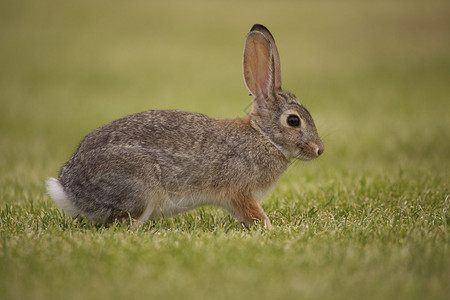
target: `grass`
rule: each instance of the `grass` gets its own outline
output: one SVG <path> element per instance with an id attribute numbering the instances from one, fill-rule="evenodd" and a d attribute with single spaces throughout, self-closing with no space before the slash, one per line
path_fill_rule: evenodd
<path id="1" fill-rule="evenodd" d="M 0 253 L 0 299 L 67 299 L 206 298 L 229 299 L 446 299 L 450 293 L 449 205 L 450 154 L 450 6 L 447 1 L 339 2 L 249 1 L 208 2 L 204 1 L 154 3 L 139 1 L 127 4 L 98 1 L 63 2 L 45 0 L 41 1 L 1 1 L 0 6 Z M 243 117 L 250 101 L 241 77 L 241 57 L 245 35 L 253 23 L 266 24 L 274 34 L 281 54 L 284 88 L 295 93 L 312 114 L 325 143 L 325 155 L 315 162 L 293 164 L 263 205 L 274 226 L 270 232 L 257 228 L 245 230 L 223 211 L 215 208 L 202 208 L 174 218 L 148 221 L 137 230 L 125 222 L 106 226 L 95 226 L 83 220 L 72 220 L 57 209 L 44 191 L 45 177 L 55 176 L 83 136 L 95 128 L 118 117 L 148 109 L 178 109 L 201 112 L 216 117 Z"/>

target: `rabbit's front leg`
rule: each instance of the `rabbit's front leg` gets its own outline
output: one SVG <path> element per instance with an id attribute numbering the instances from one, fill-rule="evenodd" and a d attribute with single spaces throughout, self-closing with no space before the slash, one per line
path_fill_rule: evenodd
<path id="1" fill-rule="evenodd" d="M 251 227 L 255 223 L 262 222 L 262 225 L 267 229 L 273 228 L 269 219 L 263 210 L 259 203 L 254 197 L 240 194 L 232 198 L 233 215 L 237 216 L 240 220 L 247 228 Z"/>
<path id="2" fill-rule="evenodd" d="M 263 218 L 262 220 L 264 228 L 268 229 L 268 230 L 272 229 L 272 225 L 270 220 L 267 216 L 263 210 Z"/>

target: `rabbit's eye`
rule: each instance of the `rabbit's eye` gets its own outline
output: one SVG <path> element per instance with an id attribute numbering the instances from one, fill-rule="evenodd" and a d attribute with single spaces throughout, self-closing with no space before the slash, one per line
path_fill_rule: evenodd
<path id="1" fill-rule="evenodd" d="M 289 115 L 287 118 L 287 124 L 292 127 L 299 127 L 300 125 L 300 118 L 296 115 Z"/>

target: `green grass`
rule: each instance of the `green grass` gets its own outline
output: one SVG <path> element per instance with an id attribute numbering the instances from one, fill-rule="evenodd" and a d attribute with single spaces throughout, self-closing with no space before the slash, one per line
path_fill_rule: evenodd
<path id="1" fill-rule="evenodd" d="M 182 1 L 117 3 L 109 1 L 83 1 L 67 2 L 45 0 L 41 1 L 1 1 L 0 11 L 0 299 L 173 299 L 443 299 L 447 299 L 450 292 L 450 191 L 450 6 L 447 1 L 343 1 L 300 2 L 296 1 Z M 118 117 L 148 109 L 177 109 L 200 112 L 216 117 L 237 117 L 245 115 L 250 99 L 242 81 L 241 58 L 245 35 L 253 23 L 266 24 L 275 36 L 281 54 L 283 85 L 287 90 L 295 93 L 312 114 L 325 144 L 325 154 L 317 161 L 292 165 L 263 205 L 275 228 L 269 232 L 256 228 L 245 230 L 223 211 L 215 208 L 202 208 L 174 218 L 149 221 L 137 229 L 126 223 L 117 223 L 107 227 L 69 218 L 56 208 L 45 192 L 44 178 L 56 175 L 84 135 L 99 126 Z"/>

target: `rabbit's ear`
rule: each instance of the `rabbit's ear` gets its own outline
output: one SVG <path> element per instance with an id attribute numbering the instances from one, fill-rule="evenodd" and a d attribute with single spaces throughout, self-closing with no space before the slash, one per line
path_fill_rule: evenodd
<path id="1" fill-rule="evenodd" d="M 274 64 L 274 89 L 277 90 L 281 90 L 281 69 L 280 58 L 278 50 L 273 36 L 268 29 L 264 26 L 260 24 L 255 24 L 251 29 L 251 31 L 258 31 L 262 33 L 269 41 L 270 42 L 273 56 Z"/>
<path id="2" fill-rule="evenodd" d="M 256 97 L 261 95 L 265 98 L 274 91 L 274 64 L 271 46 L 269 40 L 265 37 L 263 33 L 256 31 L 251 31 L 247 36 L 244 50 L 243 67 L 244 79 L 247 87 L 251 94 Z"/>

